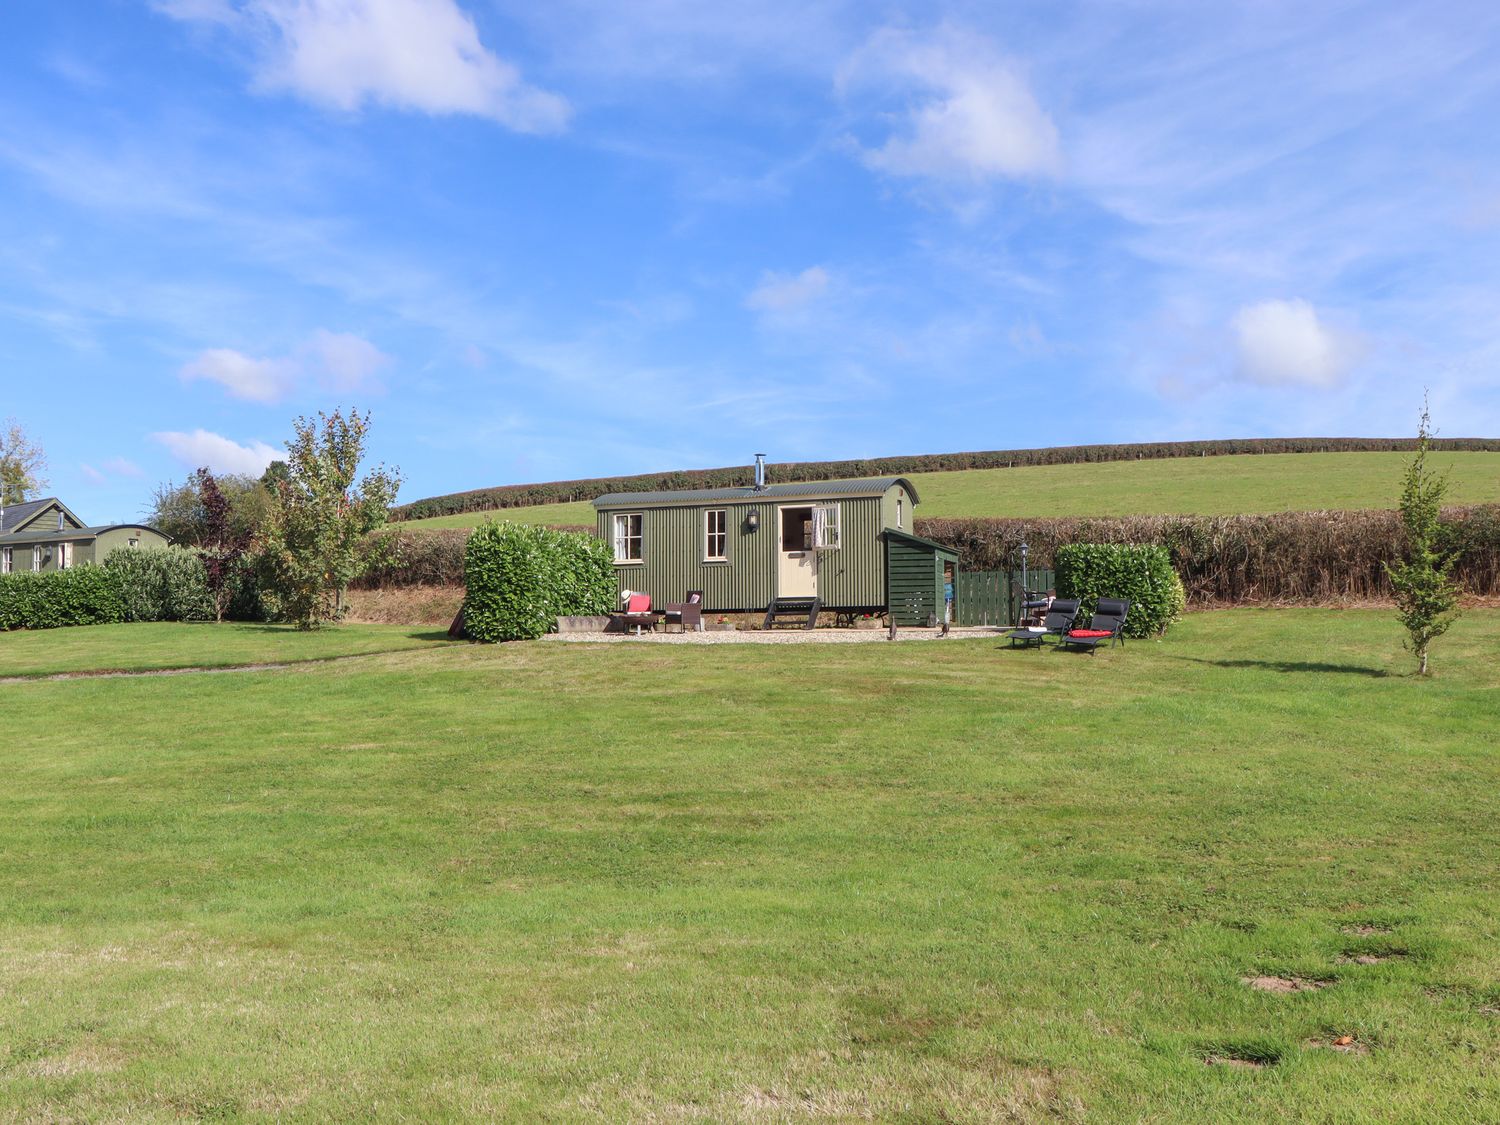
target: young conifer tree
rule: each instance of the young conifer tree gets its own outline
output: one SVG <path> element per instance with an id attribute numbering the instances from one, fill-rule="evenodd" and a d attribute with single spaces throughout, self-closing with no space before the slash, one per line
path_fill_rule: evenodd
<path id="1" fill-rule="evenodd" d="M 1449 575 L 1457 557 L 1440 549 L 1440 508 L 1448 483 L 1447 477 L 1430 469 L 1426 463 L 1432 436 L 1429 408 L 1424 398 L 1415 455 L 1405 469 L 1399 506 L 1407 542 L 1405 560 L 1385 566 L 1394 590 L 1398 617 L 1407 632 L 1406 647 L 1419 659 L 1419 676 L 1429 674 L 1429 650 L 1432 642 L 1445 633 L 1457 618 L 1458 588 Z"/>

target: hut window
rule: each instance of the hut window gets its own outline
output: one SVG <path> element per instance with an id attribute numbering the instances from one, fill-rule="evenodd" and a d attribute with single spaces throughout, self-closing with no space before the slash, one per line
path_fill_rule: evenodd
<path id="1" fill-rule="evenodd" d="M 904 529 L 904 502 L 902 498 L 898 496 L 896 500 L 896 527 L 899 529 Z"/>
<path id="2" fill-rule="evenodd" d="M 42 562 L 42 550 L 40 546 L 33 547 L 32 554 L 32 564 L 31 569 L 35 572 L 41 570 Z"/>
<path id="3" fill-rule="evenodd" d="M 64 513 L 59 509 L 57 516 L 57 530 L 62 531 L 64 528 Z"/>
<path id="4" fill-rule="evenodd" d="M 70 567 L 72 560 L 72 545 L 68 543 L 60 543 L 58 549 L 58 569 L 66 569 Z"/>
<path id="5" fill-rule="evenodd" d="M 614 557 L 616 562 L 643 562 L 643 518 L 640 513 L 626 514 L 615 514 L 613 521 L 614 533 Z"/>
<path id="6" fill-rule="evenodd" d="M 727 561 L 727 510 L 720 509 L 705 511 L 705 559 L 709 561 Z"/>
<path id="7" fill-rule="evenodd" d="M 13 548 L 7 547 L 3 549 L 3 555 L 0 555 L 0 573 L 7 574 L 11 573 L 13 562 Z"/>
<path id="8" fill-rule="evenodd" d="M 812 511 L 813 519 L 813 548 L 817 550 L 832 550 L 841 548 L 840 510 L 838 504 L 813 507 Z"/>

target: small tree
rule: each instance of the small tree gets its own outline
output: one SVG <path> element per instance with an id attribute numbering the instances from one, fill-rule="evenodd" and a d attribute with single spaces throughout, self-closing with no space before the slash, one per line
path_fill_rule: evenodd
<path id="1" fill-rule="evenodd" d="M 207 467 L 198 469 L 193 478 L 199 494 L 199 506 L 202 513 L 202 535 L 199 541 L 199 550 L 203 563 L 207 586 L 214 605 L 215 620 L 221 622 L 234 594 L 236 581 L 244 565 L 252 540 L 250 531 L 235 520 L 232 505 Z"/>
<path id="2" fill-rule="evenodd" d="M 335 619 L 342 613 L 343 591 L 375 561 L 358 550 L 362 537 L 383 524 L 401 483 L 399 472 L 379 466 L 355 483 L 369 428 L 369 414 L 333 412 L 314 419 L 299 418 L 294 422 L 295 438 L 288 443 L 287 475 L 274 483 L 274 499 L 267 528 L 264 560 L 281 615 L 306 630 Z"/>
<path id="3" fill-rule="evenodd" d="M 1447 476 L 1428 469 L 1425 460 L 1431 444 L 1431 425 L 1428 407 L 1424 399 L 1415 454 L 1405 470 L 1399 507 L 1407 541 L 1406 558 L 1395 565 L 1385 565 L 1395 594 L 1398 617 L 1408 634 L 1405 646 L 1417 656 L 1420 675 L 1428 675 L 1430 644 L 1449 629 L 1457 617 L 1458 588 L 1449 576 L 1457 555 L 1443 552 L 1439 548 L 1441 502 L 1448 486 Z"/>
<path id="4" fill-rule="evenodd" d="M 29 439 L 18 421 L 10 417 L 0 429 L 0 507 L 22 503 L 46 487 L 49 481 L 42 475 L 48 465 L 42 447 Z"/>

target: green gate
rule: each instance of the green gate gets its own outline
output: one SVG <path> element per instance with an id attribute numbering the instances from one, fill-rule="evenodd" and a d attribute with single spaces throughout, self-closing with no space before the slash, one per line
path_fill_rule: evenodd
<path id="1" fill-rule="evenodd" d="M 955 595 L 957 623 L 961 625 L 984 625 L 997 626 L 1013 624 L 1019 619 L 1022 575 L 1018 569 L 1013 571 L 960 572 L 957 576 Z M 1026 587 L 1032 590 L 1050 591 L 1054 583 L 1054 572 L 1049 569 L 1027 571 Z"/>

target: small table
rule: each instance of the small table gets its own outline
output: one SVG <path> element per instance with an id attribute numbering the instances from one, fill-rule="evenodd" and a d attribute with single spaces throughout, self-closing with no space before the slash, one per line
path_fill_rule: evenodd
<path id="1" fill-rule="evenodd" d="M 663 614 L 655 610 L 641 613 L 627 613 L 614 615 L 614 620 L 623 625 L 627 630 L 634 626 L 635 635 L 641 635 L 642 629 L 645 628 L 654 631 Z"/>
<path id="2" fill-rule="evenodd" d="M 1045 627 L 1037 626 L 1016 629 L 1004 635 L 1011 641 L 1011 647 L 1017 647 L 1018 643 L 1022 647 L 1040 647 L 1048 633 Z"/>

